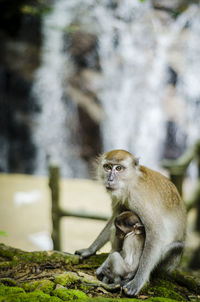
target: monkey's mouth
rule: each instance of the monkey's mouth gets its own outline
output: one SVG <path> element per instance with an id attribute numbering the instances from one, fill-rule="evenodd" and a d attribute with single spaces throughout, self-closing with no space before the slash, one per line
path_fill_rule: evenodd
<path id="1" fill-rule="evenodd" d="M 108 191 L 112 191 L 116 189 L 114 187 L 106 186 L 106 188 Z"/>
<path id="2" fill-rule="evenodd" d="M 112 191 L 118 189 L 116 187 L 116 183 L 112 181 L 106 181 L 105 186 L 106 184 L 106 188 L 108 191 Z"/>
<path id="3" fill-rule="evenodd" d="M 107 183 L 106 188 L 108 191 L 112 191 L 116 190 L 116 187 L 114 185 L 108 184 Z"/>

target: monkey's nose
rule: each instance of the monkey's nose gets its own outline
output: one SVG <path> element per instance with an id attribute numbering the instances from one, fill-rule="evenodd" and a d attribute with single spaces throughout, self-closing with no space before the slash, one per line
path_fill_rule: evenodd
<path id="1" fill-rule="evenodd" d="M 112 181 L 107 181 L 106 184 L 106 189 L 111 190 L 115 189 L 114 188 L 114 182 Z"/>
<path id="2" fill-rule="evenodd" d="M 110 174 L 108 177 L 108 182 L 113 182 L 114 180 L 114 175 L 115 174 L 111 173 Z"/>

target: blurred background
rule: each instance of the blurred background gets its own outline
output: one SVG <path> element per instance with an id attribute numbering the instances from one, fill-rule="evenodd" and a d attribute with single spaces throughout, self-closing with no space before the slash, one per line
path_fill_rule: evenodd
<path id="1" fill-rule="evenodd" d="M 92 180 L 92 161 L 102 152 L 118 148 L 127 150 L 140 158 L 140 163 L 168 175 L 169 169 L 164 169 L 163 160 L 176 160 L 195 145 L 200 137 L 200 0 L 145 0 L 55 0 L 0 0 L 0 182 L 0 241 L 13 246 L 28 250 L 52 249 L 51 195 L 48 185 L 48 166 L 51 161 L 60 167 L 61 180 L 60 185 L 60 204 L 64 208 L 110 216 L 110 201 L 101 185 Z M 73 252 L 79 248 L 87 247 L 95 238 L 106 222 L 68 217 L 61 220 L 61 246 L 63 250 Z M 184 170 L 183 197 L 186 202 L 199 185 L 200 159 L 194 160 L 199 149 L 187 164 L 188 170 Z M 200 209 L 198 197 L 190 208 L 188 245 L 192 250 L 199 253 Z"/>

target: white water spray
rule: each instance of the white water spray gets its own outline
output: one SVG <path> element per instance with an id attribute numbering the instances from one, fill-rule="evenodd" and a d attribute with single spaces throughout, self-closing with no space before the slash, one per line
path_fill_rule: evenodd
<path id="1" fill-rule="evenodd" d="M 97 34 L 99 43 L 99 53 L 102 77 L 101 89 L 97 94 L 106 116 L 101 125 L 104 151 L 116 148 L 124 148 L 141 157 L 141 162 L 153 168 L 158 168 L 166 133 L 166 121 L 171 118 L 183 128 L 189 145 L 194 143 L 199 136 L 200 128 L 199 112 L 200 86 L 198 82 L 200 75 L 200 67 L 199 63 L 200 45 L 199 39 L 200 33 L 200 14 L 198 5 L 193 5 L 176 19 L 156 11 L 152 8 L 149 1 L 142 3 L 137 0 L 128 0 L 118 1 L 118 7 L 114 8 L 109 7 L 109 1 L 75 0 L 56 0 L 54 6 L 52 14 L 44 18 L 44 40 L 42 64 L 37 74 L 34 92 L 40 101 L 42 109 L 35 135 L 35 140 L 38 147 L 38 155 L 39 159 L 37 171 L 39 173 L 45 170 L 47 155 L 60 159 L 66 176 L 75 176 L 87 174 L 85 165 L 79 158 L 78 153 L 74 156 L 77 146 L 71 143 L 72 139 L 70 129 L 70 115 L 76 123 L 77 118 L 76 107 L 63 102 L 63 92 L 67 87 L 63 83 L 69 70 L 67 53 L 63 51 L 63 32 L 55 28 L 62 28 L 77 20 L 81 24 Z M 168 115 L 169 101 L 165 105 L 165 101 L 168 96 L 168 66 L 173 68 L 178 74 L 177 84 L 174 88 L 174 108 Z M 178 104 L 181 104 L 181 111 Z"/>
<path id="2" fill-rule="evenodd" d="M 76 123 L 77 117 L 76 106 L 65 99 L 64 96 L 66 88 L 66 79 L 69 67 L 70 68 L 68 55 L 64 50 L 64 31 L 68 25 L 72 22 L 72 12 L 73 6 L 67 0 L 59 0 L 54 3 L 51 14 L 44 16 L 43 23 L 43 36 L 42 59 L 41 66 L 36 74 L 36 78 L 32 93 L 36 96 L 41 107 L 41 112 L 37 117 L 34 137 L 37 148 L 37 161 L 36 174 L 46 174 L 48 163 L 48 159 L 52 160 L 60 165 L 62 169 L 62 175 L 69 177 L 87 175 L 86 165 L 80 159 L 76 144 L 71 142 L 76 140 L 71 137 L 70 129 L 74 128 L 72 123 Z"/>

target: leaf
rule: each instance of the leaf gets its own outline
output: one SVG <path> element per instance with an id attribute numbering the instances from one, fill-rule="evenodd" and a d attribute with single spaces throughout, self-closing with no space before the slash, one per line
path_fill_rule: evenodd
<path id="1" fill-rule="evenodd" d="M 0 236 L 8 237 L 7 236 L 9 235 L 4 231 L 0 230 Z"/>

